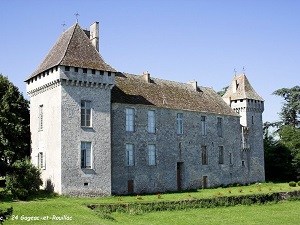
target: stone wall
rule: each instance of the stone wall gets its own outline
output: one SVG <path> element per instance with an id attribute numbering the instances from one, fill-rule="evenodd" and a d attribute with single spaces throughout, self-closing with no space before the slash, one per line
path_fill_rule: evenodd
<path id="1" fill-rule="evenodd" d="M 159 108 L 148 106 L 119 104 L 113 103 L 112 109 L 112 193 L 125 194 L 128 192 L 128 180 L 133 180 L 135 193 L 151 192 L 174 191 L 178 189 L 177 176 L 177 163 L 181 163 L 181 186 L 183 190 L 186 189 L 201 188 L 203 185 L 203 176 L 207 176 L 207 187 L 217 186 L 222 184 L 237 183 L 247 183 L 248 179 L 245 167 L 242 166 L 241 159 L 241 145 L 240 130 L 241 132 L 239 117 L 228 116 L 196 112 Z M 125 132 L 125 108 L 131 108 L 135 109 L 135 132 Z M 156 120 L 156 134 L 149 134 L 147 130 L 147 110 L 155 110 Z M 126 166 L 126 153 L 125 149 L 126 143 L 134 144 L 134 148 L 135 166 Z M 156 144 L 156 166 L 149 166 L 147 144 Z M 177 113 L 183 113 L 183 135 L 178 135 L 176 131 L 176 117 Z M 201 150 L 201 145 L 206 145 L 208 153 L 208 165 L 202 165 Z M 217 132 L 217 117 L 223 118 L 223 137 L 218 137 Z M 201 116 L 206 116 L 207 132 L 207 136 L 202 136 L 201 131 Z M 224 146 L 224 164 L 219 164 L 219 146 Z M 230 153 L 232 156 L 232 164 L 230 164 Z"/>

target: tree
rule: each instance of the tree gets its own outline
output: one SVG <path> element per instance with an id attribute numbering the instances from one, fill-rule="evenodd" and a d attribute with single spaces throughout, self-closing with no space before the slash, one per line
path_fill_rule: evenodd
<path id="1" fill-rule="evenodd" d="M 4 176 L 10 169 L 12 164 L 18 160 L 30 155 L 30 139 L 29 116 L 29 102 L 25 99 L 16 86 L 9 82 L 8 78 L 0 74 L 0 176 Z"/>
<path id="2" fill-rule="evenodd" d="M 12 164 L 13 171 L 9 173 L 6 177 L 6 189 L 10 191 L 14 197 L 15 197 L 21 200 L 25 200 L 28 196 L 37 192 L 43 183 L 40 176 L 41 176 L 41 171 L 31 163 L 29 159 L 24 159 L 22 160 L 18 160 Z"/>
<path id="3" fill-rule="evenodd" d="M 300 123 L 299 119 L 300 109 L 300 86 L 296 86 L 292 88 L 285 88 L 279 89 L 273 92 L 273 94 L 279 96 L 283 97 L 285 102 L 284 103 L 280 113 L 281 118 L 282 122 L 282 125 L 291 125 L 294 127 L 299 127 Z"/>
<path id="4" fill-rule="evenodd" d="M 216 93 L 222 97 L 226 92 L 229 87 L 230 86 L 227 86 L 225 87 L 220 91 Z"/>

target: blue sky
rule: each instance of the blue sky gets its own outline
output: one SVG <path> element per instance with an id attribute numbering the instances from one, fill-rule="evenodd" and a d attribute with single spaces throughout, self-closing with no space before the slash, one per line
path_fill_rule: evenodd
<path id="1" fill-rule="evenodd" d="M 198 85 L 211 87 L 217 91 L 230 84 L 234 75 L 234 68 L 241 74 L 243 66 L 247 76 L 255 90 L 265 99 L 265 111 L 263 115 L 264 121 L 276 121 L 282 104 L 281 98 L 272 95 L 273 91 L 285 87 L 290 88 L 299 84 L 300 78 L 299 72 L 300 48 L 300 1 L 296 0 L 257 0 L 141 0 L 53 0 L 49 1 L 19 0 L 1 0 L 0 5 L 1 9 L 0 20 L 1 33 L 0 38 L 0 73 L 8 77 L 26 95 L 24 80 L 36 69 L 63 31 L 63 22 L 69 27 L 76 23 L 75 12 L 79 13 L 78 21 L 81 27 L 86 28 L 94 21 L 100 21 L 100 52 L 106 62 L 119 71 L 139 74 L 148 70 L 152 77 L 183 82 L 191 80 L 198 80 Z"/>

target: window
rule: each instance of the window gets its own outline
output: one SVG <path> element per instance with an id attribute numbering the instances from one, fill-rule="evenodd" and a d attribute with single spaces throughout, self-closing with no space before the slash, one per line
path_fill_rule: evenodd
<path id="1" fill-rule="evenodd" d="M 206 116 L 201 116 L 201 132 L 204 137 L 206 134 Z"/>
<path id="2" fill-rule="evenodd" d="M 149 145 L 148 146 L 148 151 L 149 165 L 156 165 L 156 150 L 155 145 L 151 144 Z"/>
<path id="3" fill-rule="evenodd" d="M 83 73 L 87 73 L 87 68 L 83 68 Z"/>
<path id="4" fill-rule="evenodd" d="M 92 74 L 95 74 L 96 72 L 96 70 L 94 69 L 92 69 Z"/>
<path id="5" fill-rule="evenodd" d="M 148 113 L 148 132 L 151 133 L 155 133 L 155 126 L 156 128 L 155 119 L 155 111 L 149 110 Z"/>
<path id="6" fill-rule="evenodd" d="M 78 67 L 75 67 L 74 70 L 76 72 L 78 72 Z"/>
<path id="7" fill-rule="evenodd" d="M 43 130 L 43 105 L 40 105 L 39 108 L 39 130 Z"/>
<path id="8" fill-rule="evenodd" d="M 126 165 L 129 166 L 134 166 L 134 145 L 132 144 L 126 144 Z"/>
<path id="9" fill-rule="evenodd" d="M 46 169 L 45 156 L 43 152 L 39 152 L 38 155 L 38 168 L 45 169 Z"/>
<path id="10" fill-rule="evenodd" d="M 104 71 L 102 70 L 100 70 L 100 75 L 104 75 Z"/>
<path id="11" fill-rule="evenodd" d="M 133 132 L 134 130 L 134 109 L 126 108 L 126 131 L 130 131 Z"/>
<path id="12" fill-rule="evenodd" d="M 81 103 L 81 126 L 84 127 L 90 127 L 91 125 L 91 101 L 82 100 Z"/>
<path id="13" fill-rule="evenodd" d="M 223 146 L 219 146 L 219 164 L 223 164 L 224 162 L 224 147 Z"/>
<path id="14" fill-rule="evenodd" d="M 177 113 L 177 134 L 183 134 L 183 113 Z"/>
<path id="15" fill-rule="evenodd" d="M 233 158 L 232 153 L 229 153 L 229 162 L 231 166 L 233 163 Z"/>
<path id="16" fill-rule="evenodd" d="M 242 160 L 242 166 L 245 167 L 245 162 L 246 161 Z"/>
<path id="17" fill-rule="evenodd" d="M 223 136 L 222 125 L 222 118 L 218 117 L 217 120 L 217 132 L 219 137 L 222 137 Z"/>
<path id="18" fill-rule="evenodd" d="M 92 165 L 91 158 L 91 142 L 81 142 L 81 168 L 85 168 L 88 169 L 92 168 L 91 165 Z"/>
<path id="19" fill-rule="evenodd" d="M 207 150 L 207 146 L 203 146 L 201 147 L 202 149 L 202 165 L 207 165 L 208 163 L 208 157 Z"/>
<path id="20" fill-rule="evenodd" d="M 70 71 L 70 67 L 69 66 L 65 66 L 65 71 Z M 48 71 L 47 70 L 47 72 L 48 72 Z M 47 73 L 47 75 L 48 75 L 48 74 Z"/>

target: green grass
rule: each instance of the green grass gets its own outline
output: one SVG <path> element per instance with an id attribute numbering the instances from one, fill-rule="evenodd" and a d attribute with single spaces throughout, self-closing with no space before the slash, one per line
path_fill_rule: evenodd
<path id="1" fill-rule="evenodd" d="M 112 213 L 111 216 L 116 220 L 103 219 L 103 216 L 97 215 L 96 211 L 91 210 L 86 206 L 89 204 L 115 203 L 137 202 L 174 201 L 178 200 L 198 198 L 209 198 L 219 196 L 242 195 L 287 191 L 300 190 L 299 186 L 293 188 L 289 187 L 287 183 L 283 184 L 278 184 L 266 183 L 264 184 L 239 187 L 199 190 L 195 192 L 191 192 L 162 194 L 160 199 L 155 194 L 149 195 L 142 195 L 142 199 L 136 199 L 136 196 L 116 196 L 101 198 L 73 198 L 46 194 L 42 192 L 39 195 L 31 197 L 28 201 L 13 201 L 10 197 L 0 200 L 0 209 L 6 208 L 12 206 L 14 210 L 13 215 L 16 220 L 9 219 L 4 225 L 15 224 L 116 224 L 219 224 L 217 223 L 227 224 L 299 224 L 299 215 L 300 201 L 273 203 L 262 205 L 243 206 L 214 208 L 210 209 L 201 209 L 181 211 L 147 213 L 139 215 L 132 215 L 123 213 Z M 53 215 L 57 217 L 67 216 L 73 220 L 52 220 Z M 41 220 L 29 222 L 21 219 L 27 219 L 33 215 Z"/>

